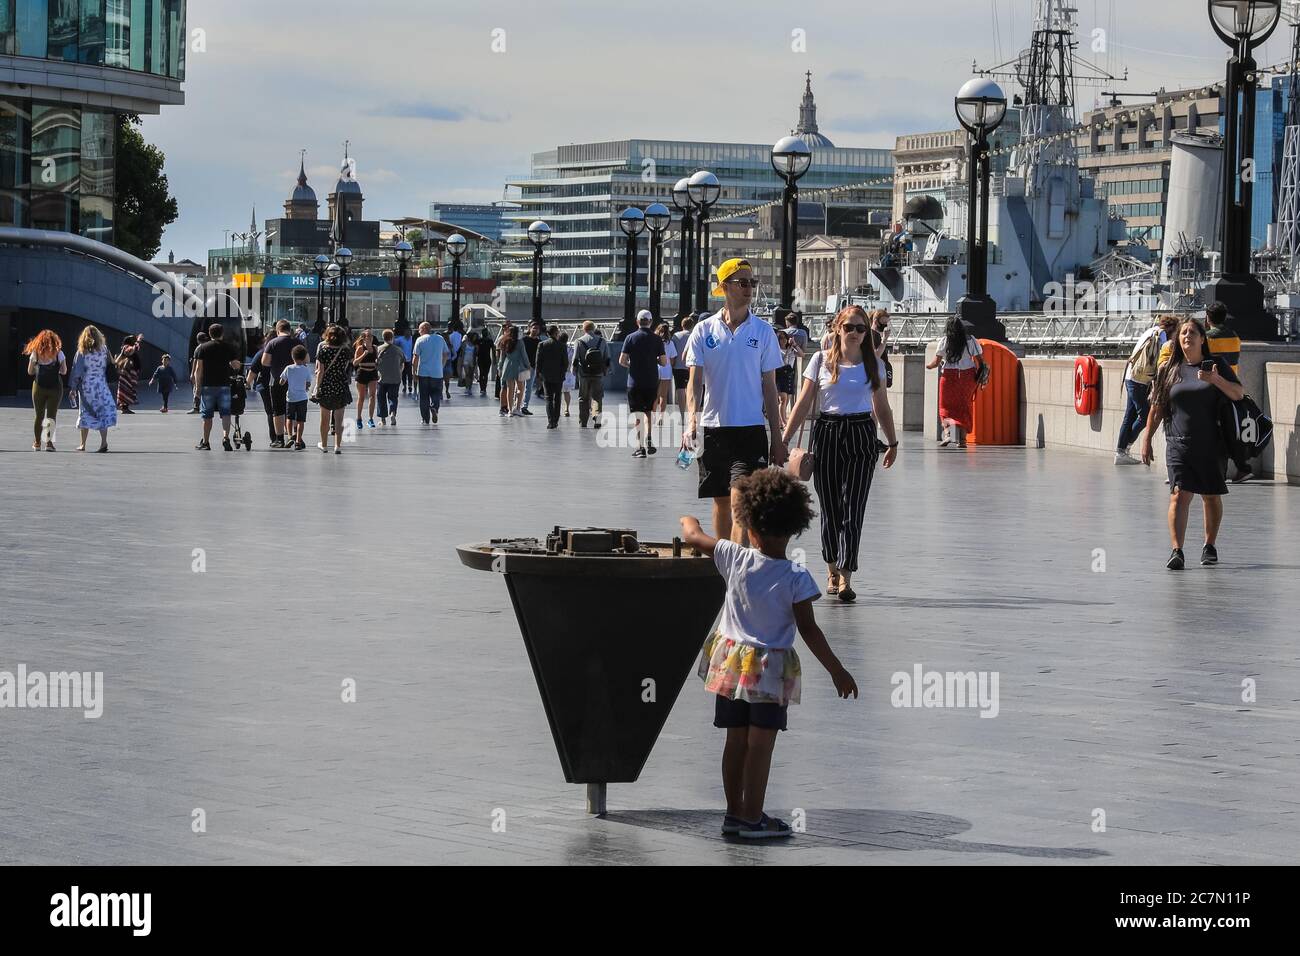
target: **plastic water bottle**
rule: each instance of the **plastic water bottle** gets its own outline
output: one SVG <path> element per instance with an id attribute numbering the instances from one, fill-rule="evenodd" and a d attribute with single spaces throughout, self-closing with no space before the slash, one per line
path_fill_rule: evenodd
<path id="1" fill-rule="evenodd" d="M 687 445 L 683 445 L 679 452 L 676 461 L 678 467 L 684 470 L 690 469 L 698 454 L 698 450 Z"/>

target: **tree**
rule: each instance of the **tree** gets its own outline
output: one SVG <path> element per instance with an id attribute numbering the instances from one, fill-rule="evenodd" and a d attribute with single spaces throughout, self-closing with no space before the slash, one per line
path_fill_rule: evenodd
<path id="1" fill-rule="evenodd" d="M 119 114 L 117 118 L 115 151 L 115 244 L 122 250 L 148 262 L 158 253 L 164 228 L 178 218 L 178 203 L 169 193 L 168 179 L 163 171 L 165 156 L 161 150 L 145 141 L 140 131 L 141 120 L 138 114 Z"/>

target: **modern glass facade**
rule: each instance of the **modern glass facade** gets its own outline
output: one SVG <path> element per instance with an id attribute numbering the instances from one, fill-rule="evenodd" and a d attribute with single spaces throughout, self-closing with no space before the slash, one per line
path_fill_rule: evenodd
<path id="1" fill-rule="evenodd" d="M 513 207 L 500 204 L 481 204 L 441 203 L 435 202 L 430 205 L 428 219 L 452 224 L 475 231 L 496 241 L 500 241 L 503 230 L 509 225 L 504 217 L 509 213 L 514 211 Z"/>
<path id="2" fill-rule="evenodd" d="M 1289 78 L 1275 78 L 1269 88 L 1257 90 L 1254 147 L 1256 177 L 1252 194 L 1251 237 L 1251 249 L 1259 249 L 1266 245 L 1268 225 L 1276 221 L 1278 177 L 1281 171 L 1287 108 L 1289 104 Z"/>
<path id="3" fill-rule="evenodd" d="M 0 0 L 0 56 L 30 57 L 133 70 L 180 80 L 184 80 L 186 27 L 184 0 Z"/>
<path id="4" fill-rule="evenodd" d="M 116 111 L 85 105 L 84 87 L 75 85 L 79 78 L 69 74 L 69 101 L 55 102 L 38 95 L 28 98 L 0 92 L 0 224 L 77 233 L 106 243 L 113 241 Z M 112 77 L 111 70 L 147 73 L 178 82 L 184 78 L 185 0 L 0 0 L 0 62 L 21 66 L 24 57 L 89 66 L 96 79 Z M 52 79 L 47 86 L 62 86 Z"/>
<path id="5" fill-rule="evenodd" d="M 0 224 L 77 233 L 105 242 L 112 241 L 114 185 L 115 115 L 109 112 L 78 108 L 74 106 L 0 98 Z"/>
<path id="6" fill-rule="evenodd" d="M 616 222 L 623 208 L 661 202 L 679 217 L 670 193 L 678 180 L 704 168 L 716 174 L 723 188 L 712 216 L 781 199 L 783 184 L 770 163 L 771 145 L 631 140 L 564 146 L 532 155 L 532 174 L 507 183 L 519 195 L 509 197 L 522 207 L 501 237 L 504 245 L 521 249 L 520 265 L 502 270 L 523 275 L 531 269 L 530 247 L 523 247 L 525 227 L 534 219 L 543 219 L 552 227 L 552 241 L 546 248 L 547 287 L 576 291 L 607 289 L 621 283 L 626 241 Z M 801 192 L 880 179 L 879 185 L 842 196 L 843 201 L 888 213 L 892 204 L 893 150 L 831 147 L 815 149 L 812 167 L 799 183 Z M 752 228 L 754 218 L 719 224 L 714 235 Z M 678 243 L 670 242 L 666 248 L 667 277 L 678 274 L 672 262 Z M 640 273 L 644 274 L 645 238 L 641 239 Z M 675 291 L 675 279 L 667 280 L 664 291 Z"/>

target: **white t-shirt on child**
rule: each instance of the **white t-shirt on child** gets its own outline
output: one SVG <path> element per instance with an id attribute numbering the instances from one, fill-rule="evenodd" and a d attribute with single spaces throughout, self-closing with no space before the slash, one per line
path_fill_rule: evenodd
<path id="1" fill-rule="evenodd" d="M 813 578 L 806 568 L 797 568 L 790 560 L 768 557 L 753 547 L 743 547 L 727 540 L 718 540 L 712 558 L 728 586 L 719 626 L 722 635 L 737 641 L 769 649 L 785 649 L 793 646 L 796 634 L 793 605 L 802 601 L 817 598 L 821 593 Z"/>

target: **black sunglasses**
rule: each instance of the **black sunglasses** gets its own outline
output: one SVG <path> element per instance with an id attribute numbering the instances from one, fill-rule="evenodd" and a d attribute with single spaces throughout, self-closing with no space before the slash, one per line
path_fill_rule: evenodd
<path id="1" fill-rule="evenodd" d="M 864 324 L 847 324 L 847 323 L 841 327 L 847 332 L 855 332 L 859 334 L 865 334 L 868 330 L 868 326 Z"/>

